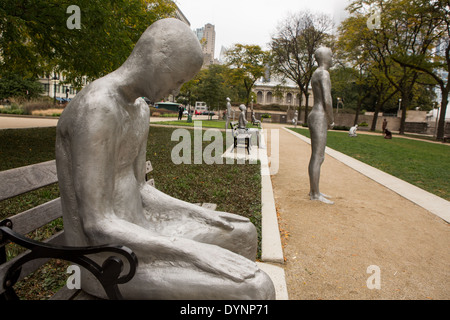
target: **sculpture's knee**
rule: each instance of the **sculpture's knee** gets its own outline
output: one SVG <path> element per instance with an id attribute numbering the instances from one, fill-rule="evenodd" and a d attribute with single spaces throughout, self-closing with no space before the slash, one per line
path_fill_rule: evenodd
<path id="1" fill-rule="evenodd" d="M 276 295 L 275 288 L 273 283 L 269 276 L 264 272 L 260 270 L 256 274 L 253 280 L 249 282 L 249 290 L 248 288 L 249 299 L 254 300 L 276 300 Z"/>
<path id="2" fill-rule="evenodd" d="M 258 239 L 258 235 L 256 227 L 250 222 L 239 222 L 234 224 L 234 229 L 231 235 L 233 239 L 234 245 L 233 251 L 255 262 L 257 253 Z"/>

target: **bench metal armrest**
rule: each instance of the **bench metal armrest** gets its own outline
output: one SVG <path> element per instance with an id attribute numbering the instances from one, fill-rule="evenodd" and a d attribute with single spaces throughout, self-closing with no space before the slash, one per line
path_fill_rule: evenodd
<path id="1" fill-rule="evenodd" d="M 131 249 L 124 246 L 108 245 L 101 246 L 75 247 L 55 245 L 40 242 L 32 240 L 12 230 L 12 224 L 11 220 L 7 219 L 0 222 L 0 243 L 13 242 L 30 250 L 29 252 L 18 259 L 8 268 L 4 280 L 2 284 L 7 291 L 13 291 L 12 287 L 17 281 L 20 275 L 22 267 L 26 262 L 36 259 L 45 258 L 61 259 L 75 263 L 83 267 L 92 273 L 99 281 L 103 287 L 108 298 L 114 300 L 123 299 L 118 286 L 129 281 L 134 277 L 138 263 L 138 259 Z M 86 256 L 88 255 L 109 252 L 120 255 L 128 261 L 129 265 L 128 273 L 121 276 L 124 265 L 124 260 L 115 255 L 108 257 L 101 266 Z M 18 297 L 14 294 L 10 296 Z"/>

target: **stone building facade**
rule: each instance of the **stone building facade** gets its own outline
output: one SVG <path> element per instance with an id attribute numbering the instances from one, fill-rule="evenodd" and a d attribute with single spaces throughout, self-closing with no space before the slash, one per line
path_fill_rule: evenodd
<path id="1" fill-rule="evenodd" d="M 295 84 L 289 83 L 282 84 L 281 82 L 275 81 L 257 81 L 253 87 L 253 91 L 256 96 L 256 103 L 265 106 L 273 104 L 276 104 L 284 106 L 290 106 L 295 107 L 299 106 L 299 103 L 301 94 L 299 88 Z M 309 106 L 313 106 L 313 100 L 312 91 L 310 88 Z M 302 100 L 302 106 L 305 105 L 306 101 L 304 94 Z"/>

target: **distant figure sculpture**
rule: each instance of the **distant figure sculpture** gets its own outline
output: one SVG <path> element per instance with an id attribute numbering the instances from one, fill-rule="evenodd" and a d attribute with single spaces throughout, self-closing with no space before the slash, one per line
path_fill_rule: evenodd
<path id="1" fill-rule="evenodd" d="M 261 125 L 261 121 L 256 119 L 254 112 L 252 112 L 252 124 L 258 126 L 258 129 Z"/>
<path id="2" fill-rule="evenodd" d="M 349 131 L 349 137 L 357 137 L 356 130 L 357 132 L 358 125 L 354 125 L 356 126 L 351 127 Z"/>
<path id="3" fill-rule="evenodd" d="M 246 109 L 247 109 L 245 105 L 243 104 L 242 103 L 239 107 L 240 111 L 241 111 L 239 116 L 238 129 L 240 129 L 240 131 L 245 130 L 248 122 L 246 119 Z"/>
<path id="4" fill-rule="evenodd" d="M 56 143 L 56 160 L 67 244 L 76 246 L 114 244 L 127 246 L 137 254 L 139 264 L 134 278 L 128 283 L 119 285 L 123 298 L 129 299 L 275 299 L 275 293 L 272 281 L 255 263 L 257 240 L 257 230 L 248 219 L 234 214 L 214 211 L 170 197 L 145 182 L 145 172 L 147 141 L 149 130 L 149 108 L 141 96 L 157 101 L 179 87 L 194 76 L 202 68 L 203 54 L 198 40 L 186 24 L 176 19 L 164 19 L 154 23 L 144 32 L 128 59 L 115 71 L 91 83 L 80 92 L 65 109 L 58 123 Z M 94 296 L 105 298 L 104 289 L 82 268 L 81 288 Z"/>
<path id="5" fill-rule="evenodd" d="M 294 119 L 293 117 L 292 121 L 296 128 L 298 121 L 298 111 L 296 110 L 294 114 Z"/>
<path id="6" fill-rule="evenodd" d="M 328 200 L 326 195 L 319 192 L 320 169 L 325 157 L 325 151 L 327 139 L 327 129 L 334 127 L 334 119 L 332 106 L 331 85 L 330 76 L 328 71 L 332 64 L 332 53 L 330 49 L 325 47 L 321 47 L 315 51 L 315 58 L 319 66 L 314 73 L 311 80 L 314 98 L 314 105 L 312 110 L 308 116 L 308 126 L 310 131 L 312 152 L 308 170 L 310 181 L 310 200 L 318 200 L 328 204 L 332 204 L 335 202 Z"/>
<path id="7" fill-rule="evenodd" d="M 227 106 L 226 104 L 227 109 L 226 114 L 226 125 L 225 129 L 229 129 L 229 127 L 231 116 L 231 102 L 230 104 L 231 99 L 227 97 L 226 99 L 227 101 Z"/>

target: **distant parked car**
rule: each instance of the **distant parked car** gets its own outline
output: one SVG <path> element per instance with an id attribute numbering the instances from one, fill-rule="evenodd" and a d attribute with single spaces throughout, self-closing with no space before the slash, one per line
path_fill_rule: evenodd
<path id="1" fill-rule="evenodd" d="M 209 115 L 213 116 L 216 114 L 212 111 L 204 111 L 203 110 L 202 115 Z"/>
<path id="2" fill-rule="evenodd" d="M 152 104 L 150 100 L 146 97 L 143 97 L 143 98 L 148 105 L 151 105 Z"/>

